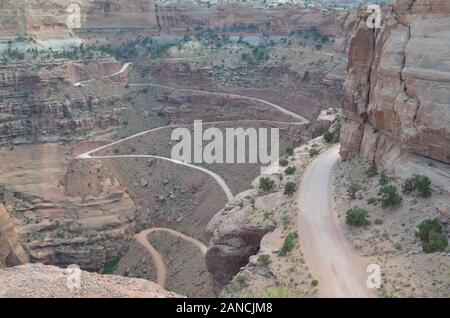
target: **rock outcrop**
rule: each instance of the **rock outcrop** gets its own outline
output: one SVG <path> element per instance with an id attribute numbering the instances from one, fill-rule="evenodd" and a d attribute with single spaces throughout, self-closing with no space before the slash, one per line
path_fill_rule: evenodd
<path id="1" fill-rule="evenodd" d="M 14 226 L 13 221 L 4 207 L 0 202 L 0 268 L 18 265 L 26 263 L 29 261 L 28 257 L 20 243 L 20 238 Z"/>
<path id="2" fill-rule="evenodd" d="M 58 267 L 39 264 L 28 264 L 5 269 L 7 270 L 0 270 L 0 298 L 172 298 L 183 297 L 175 293 L 167 291 L 153 282 L 142 279 L 131 278 L 109 275 L 102 275 L 95 273 L 91 273 L 74 269 L 63 269 Z"/>
<path id="3" fill-rule="evenodd" d="M 369 161 L 374 160 L 386 168 L 395 168 L 406 156 L 438 161 L 450 164 L 450 67 L 448 63 L 450 57 L 448 32 L 450 25 L 448 14 L 450 3 L 446 2 L 437 3 L 423 0 L 399 0 L 394 2 L 390 10 L 384 11 L 381 29 L 369 29 L 366 25 L 367 14 L 360 12 L 360 19 L 350 45 L 347 80 L 344 85 L 345 95 L 343 109 L 343 124 L 341 138 L 341 154 L 346 160 L 358 152 Z"/>
<path id="4" fill-rule="evenodd" d="M 250 202 L 254 201 L 257 192 L 250 190 L 239 195 L 222 210 L 215 215 L 208 225 L 207 231 L 212 235 L 209 248 L 205 257 L 208 270 L 211 274 L 214 286 L 216 290 L 221 290 L 239 271 L 244 266 L 248 263 L 249 257 L 255 254 L 259 249 L 261 240 L 268 231 L 269 226 L 271 222 L 263 220 L 262 213 L 255 215 L 254 210 Z M 243 208 L 238 204 L 242 200 L 246 200 L 248 205 Z"/>
<path id="5" fill-rule="evenodd" d="M 106 263 L 116 259 L 123 253 L 132 238 L 136 210 L 136 206 L 124 187 L 117 180 L 115 171 L 107 161 L 99 161 L 95 162 L 70 160 L 66 161 L 66 155 L 69 160 L 91 145 L 77 144 L 78 149 L 72 150 L 56 144 L 17 146 L 14 152 L 1 149 L 2 165 L 0 169 L 0 184 L 4 185 L 4 205 L 14 223 L 14 227 L 20 235 L 20 242 L 30 256 L 30 261 L 61 266 L 78 265 L 84 270 L 95 271 L 102 271 Z M 2 233 L 14 232 L 7 231 L 13 223 L 1 219 Z M 12 240 L 15 236 L 8 235 L 8 245 L 17 246 Z"/>

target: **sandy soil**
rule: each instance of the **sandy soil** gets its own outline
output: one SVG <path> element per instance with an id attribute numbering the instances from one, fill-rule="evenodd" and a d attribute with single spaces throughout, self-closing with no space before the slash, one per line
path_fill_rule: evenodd
<path id="1" fill-rule="evenodd" d="M 424 254 L 416 226 L 425 219 L 439 217 L 449 231 L 447 211 L 449 203 L 447 191 L 440 190 L 432 179 L 432 195 L 428 198 L 421 198 L 416 193 L 406 194 L 401 192 L 401 184 L 394 179 L 390 179 L 389 184 L 396 186 L 403 198 L 402 202 L 399 206 L 383 208 L 379 204 L 375 205 L 367 203 L 369 199 L 378 197 L 380 168 L 377 176 L 369 177 L 365 172 L 369 165 L 356 157 L 350 161 L 340 163 L 335 171 L 334 182 L 334 204 L 340 225 L 348 242 L 360 253 L 366 256 L 370 262 L 381 266 L 382 284 L 377 291 L 380 297 L 450 297 L 450 284 L 449 273 L 450 255 L 449 251 Z M 345 214 L 348 209 L 355 206 L 366 209 L 368 213 L 371 224 L 365 227 L 355 227 L 347 225 L 345 221 Z M 351 200 L 346 192 L 351 182 L 359 182 L 363 188 L 356 193 L 356 199 Z"/>

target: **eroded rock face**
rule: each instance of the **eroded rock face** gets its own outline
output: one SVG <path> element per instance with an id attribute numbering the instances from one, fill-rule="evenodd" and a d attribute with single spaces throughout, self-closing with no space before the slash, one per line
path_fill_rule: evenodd
<path id="1" fill-rule="evenodd" d="M 258 191 L 259 177 L 252 184 L 252 189 L 240 193 L 212 218 L 207 227 L 207 231 L 211 237 L 208 250 L 205 259 L 207 268 L 212 277 L 214 288 L 219 292 L 249 261 L 250 256 L 255 255 L 260 248 L 261 241 L 264 236 L 270 229 L 274 227 L 274 221 L 264 216 L 266 210 L 281 205 L 285 198 L 276 193 L 263 195 Z M 278 174 L 274 174 L 269 177 L 274 181 L 277 186 L 281 183 Z"/>
<path id="2" fill-rule="evenodd" d="M 76 154 L 92 146 L 80 144 L 75 147 L 80 149 L 69 149 L 57 144 L 19 146 L 12 152 L 1 149 L 2 165 L 0 172 L 0 184 L 5 186 L 5 206 L 14 222 L 15 229 L 20 235 L 20 241 L 30 257 L 30 261 L 47 264 L 54 264 L 65 267 L 72 264 L 78 264 L 83 270 L 102 271 L 105 264 L 119 257 L 127 247 L 133 234 L 136 206 L 124 187 L 117 180 L 115 171 L 107 161 L 92 162 L 88 161 L 71 160 Z M 12 222 L 0 222 L 3 229 Z"/>
<path id="3" fill-rule="evenodd" d="M 4 0 L 0 5 L 2 11 L 0 15 L 0 36 L 19 34 L 25 32 L 43 38 L 63 38 L 70 39 L 69 34 L 76 32 L 83 33 L 85 29 L 100 30 L 106 28 L 128 29 L 133 28 L 143 28 L 148 33 L 149 28 L 155 34 L 159 32 L 177 34 L 182 34 L 189 28 L 193 29 L 197 26 L 207 26 L 212 28 L 236 25 L 256 25 L 261 33 L 275 34 L 286 34 L 293 31 L 314 27 L 323 34 L 337 37 L 336 50 L 343 52 L 346 47 L 347 31 L 354 22 L 353 15 L 353 10 L 324 10 L 317 8 L 305 9 L 303 5 L 283 5 L 268 9 L 244 3 L 230 3 L 212 6 L 208 8 L 189 1 L 180 1 L 167 4 L 159 4 L 155 1 L 141 0 L 128 1 L 90 0 L 80 0 L 76 2 L 79 6 L 80 10 L 79 22 L 82 30 L 73 23 L 73 10 L 68 7 L 75 2 L 68 0 L 54 0 L 45 2 L 34 0 L 28 1 Z"/>
<path id="4" fill-rule="evenodd" d="M 79 275 L 73 269 L 68 270 L 53 266 L 38 264 L 28 264 L 5 269 L 7 270 L 0 270 L 0 298 L 121 298 L 125 297 L 136 298 L 172 298 L 183 297 L 175 293 L 167 291 L 158 285 L 148 280 L 109 275 L 103 275 L 83 271 L 79 271 L 80 283 L 79 288 L 69 288 L 68 281 L 69 275 Z"/>
<path id="5" fill-rule="evenodd" d="M 366 158 L 385 165 L 402 154 L 420 156 L 450 164 L 450 67 L 448 63 L 450 56 L 448 32 L 450 25 L 448 14 L 450 3 L 442 2 L 435 4 L 422 0 L 400 0 L 395 2 L 392 11 L 384 13 L 384 22 L 381 29 L 377 30 L 368 29 L 365 22 L 366 16 L 362 14 L 350 44 L 348 74 L 344 85 L 345 91 L 341 140 L 341 155 L 346 159 L 359 152 Z"/>
<path id="6" fill-rule="evenodd" d="M 4 207 L 0 202 L 0 268 L 18 265 L 26 263 L 29 261 L 28 257 L 20 243 L 20 238 L 14 226 L 13 221 Z"/>

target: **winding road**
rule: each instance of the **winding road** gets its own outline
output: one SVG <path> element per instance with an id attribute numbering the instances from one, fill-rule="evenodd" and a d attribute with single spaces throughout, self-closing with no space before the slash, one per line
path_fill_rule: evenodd
<path id="1" fill-rule="evenodd" d="M 332 173 L 336 164 L 340 158 L 338 144 L 318 156 L 307 168 L 304 174 L 297 200 L 300 211 L 298 215 L 299 235 L 305 257 L 314 277 L 319 280 L 321 297 L 353 297 L 362 298 L 374 296 L 372 292 L 366 285 L 366 275 L 364 259 L 355 252 L 344 236 L 332 207 Z"/>
<path id="2" fill-rule="evenodd" d="M 174 236 L 182 239 L 190 243 L 191 243 L 199 248 L 203 256 L 206 255 L 207 247 L 201 242 L 193 238 L 174 230 L 166 228 L 151 228 L 142 231 L 135 236 L 136 241 L 144 247 L 148 251 L 152 258 L 156 269 L 156 283 L 163 287 L 165 286 L 166 280 L 166 269 L 162 257 L 158 251 L 149 243 L 148 236 L 150 233 L 159 232 L 166 232 Z"/>
<path id="3" fill-rule="evenodd" d="M 154 158 L 167 161 L 203 172 L 211 176 L 217 182 L 224 192 L 230 202 L 234 197 L 230 189 L 224 180 L 217 174 L 205 168 L 173 159 L 165 157 L 153 155 L 125 155 L 97 156 L 93 155 L 97 152 L 134 138 L 163 129 L 180 127 L 185 125 L 170 125 L 144 131 L 124 138 L 99 147 L 79 155 L 75 158 L 80 160 L 99 159 L 132 158 Z M 193 238 L 171 229 L 163 228 L 151 228 L 143 231 L 135 236 L 136 241 L 144 247 L 150 254 L 155 264 L 157 275 L 156 281 L 159 285 L 164 286 L 166 281 L 166 269 L 164 263 L 160 254 L 149 242 L 147 237 L 151 232 L 164 231 L 174 236 L 185 240 L 199 247 L 204 256 L 206 253 L 207 247 L 201 242 Z M 309 120 L 302 116 L 273 103 L 257 98 L 227 93 L 212 92 L 193 89 L 177 88 L 155 84 L 128 84 L 131 86 L 156 87 L 165 89 L 191 93 L 198 93 L 219 96 L 226 98 L 237 98 L 255 101 L 276 109 L 283 113 L 295 118 L 298 122 L 289 122 L 289 124 L 305 125 L 309 124 Z M 132 63 L 125 63 L 119 71 L 112 74 L 92 79 L 81 81 L 74 84 L 77 87 L 82 87 L 95 80 L 104 79 L 118 75 L 126 71 Z M 246 119 L 249 121 L 280 123 L 287 123 L 279 121 L 257 120 Z M 205 124 L 220 124 L 227 123 L 227 121 L 219 121 L 215 122 L 205 122 Z"/>
<path id="4" fill-rule="evenodd" d="M 334 146 L 317 157 L 308 167 L 304 173 L 302 183 L 297 199 L 301 208 L 298 216 L 299 220 L 299 235 L 305 257 L 315 277 L 319 278 L 321 296 L 328 297 L 374 297 L 374 293 L 366 287 L 366 277 L 364 261 L 352 248 L 346 240 L 344 236 L 332 207 L 331 175 L 334 167 L 339 158 L 339 146 Z M 154 158 L 168 161 L 204 172 L 214 178 L 223 190 L 230 201 L 233 195 L 223 178 L 207 169 L 187 163 L 164 157 L 152 155 L 128 155 L 106 156 L 93 156 L 97 152 L 125 141 L 162 129 L 187 125 L 171 125 L 157 128 L 141 132 L 97 148 L 79 155 L 76 159 L 148 158 Z M 197 246 L 205 255 L 207 248 L 203 243 L 174 230 L 165 228 L 151 228 L 143 231 L 135 236 L 136 241 L 148 251 L 153 259 L 157 273 L 157 283 L 164 287 L 166 280 L 166 269 L 160 253 L 148 242 L 148 234 L 159 231 L 163 231 L 187 241 Z M 208 94 L 231 98 L 240 98 L 260 102 L 294 118 L 299 121 L 290 124 L 310 124 L 307 119 L 280 106 L 262 99 L 226 93 L 204 91 L 195 89 L 177 88 L 155 84 L 128 84 L 132 86 L 139 86 L 156 87 L 184 92 Z M 119 72 L 98 78 L 102 79 L 114 76 L 125 72 L 132 63 L 125 63 Z M 83 86 L 95 79 L 74 83 L 74 86 Z"/>

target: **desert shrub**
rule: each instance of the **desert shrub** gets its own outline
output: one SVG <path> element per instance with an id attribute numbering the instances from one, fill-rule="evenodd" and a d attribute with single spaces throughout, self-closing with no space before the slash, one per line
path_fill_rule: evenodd
<path id="1" fill-rule="evenodd" d="M 279 161 L 280 166 L 283 166 L 284 167 L 288 165 L 289 163 L 288 159 L 286 158 L 281 158 Z"/>
<path id="2" fill-rule="evenodd" d="M 395 186 L 391 185 L 386 185 L 381 188 L 378 194 L 380 196 L 378 200 L 382 203 L 382 207 L 394 206 L 400 204 L 402 200 L 402 197 L 398 194 L 397 189 Z"/>
<path id="3" fill-rule="evenodd" d="M 368 219 L 368 213 L 366 209 L 354 207 L 346 211 L 346 220 L 347 224 L 355 226 L 366 226 L 370 224 L 370 222 Z"/>
<path id="4" fill-rule="evenodd" d="M 365 172 L 367 176 L 372 177 L 377 175 L 378 174 L 378 170 L 376 164 L 374 163 L 373 162 Z"/>
<path id="5" fill-rule="evenodd" d="M 389 179 L 386 175 L 384 171 L 383 171 L 380 176 L 379 180 L 379 184 L 383 186 L 387 185 L 389 183 Z"/>
<path id="6" fill-rule="evenodd" d="M 340 139 L 340 137 L 341 131 L 342 123 L 340 118 L 339 117 L 336 121 L 334 130 L 333 131 L 334 135 L 334 139 L 337 143 Z"/>
<path id="7" fill-rule="evenodd" d="M 266 192 L 270 191 L 274 188 L 275 182 L 275 181 L 270 179 L 269 177 L 261 177 L 259 181 L 259 188 L 264 191 Z"/>
<path id="8" fill-rule="evenodd" d="M 372 197 L 367 200 L 367 204 L 372 205 L 377 205 L 379 201 L 378 200 L 377 198 Z"/>
<path id="9" fill-rule="evenodd" d="M 286 229 L 290 226 L 291 222 L 291 218 L 290 220 L 289 216 L 283 216 L 282 220 L 283 224 L 283 228 Z"/>
<path id="10" fill-rule="evenodd" d="M 268 255 L 259 255 L 257 259 L 257 264 L 262 267 L 267 267 L 271 262 L 270 256 Z"/>
<path id="11" fill-rule="evenodd" d="M 412 181 L 420 196 L 423 197 L 427 197 L 431 196 L 431 191 L 430 187 L 431 183 L 430 179 L 426 176 L 422 175 L 417 175 L 417 174 L 413 176 Z"/>
<path id="12" fill-rule="evenodd" d="M 242 275 L 240 275 L 236 277 L 236 282 L 242 285 L 246 283 L 247 281 L 247 277 Z"/>
<path id="13" fill-rule="evenodd" d="M 288 148 L 286 149 L 286 153 L 288 156 L 292 156 L 294 153 L 294 149 L 292 148 Z"/>
<path id="14" fill-rule="evenodd" d="M 402 246 L 400 242 L 395 242 L 394 244 L 394 248 L 396 248 L 398 250 L 402 250 Z"/>
<path id="15" fill-rule="evenodd" d="M 325 141 L 328 142 L 332 142 L 334 139 L 334 133 L 330 131 L 327 131 L 323 136 Z"/>
<path id="16" fill-rule="evenodd" d="M 353 181 L 350 185 L 348 189 L 347 188 L 347 192 L 350 198 L 353 200 L 357 197 L 356 196 L 357 191 L 361 190 L 362 188 L 361 184 L 359 182 L 355 181 Z"/>
<path id="17" fill-rule="evenodd" d="M 286 236 L 282 247 L 279 253 L 280 256 L 284 256 L 291 251 L 294 247 L 296 243 L 297 237 L 297 233 L 293 232 L 291 233 L 290 233 Z"/>
<path id="18" fill-rule="evenodd" d="M 287 182 L 285 185 L 284 190 L 284 194 L 290 196 L 292 196 L 296 190 L 296 183 L 294 182 Z"/>
<path id="19" fill-rule="evenodd" d="M 290 166 L 285 169 L 285 173 L 289 175 L 292 174 L 296 171 L 296 167 L 292 166 Z"/>
<path id="20" fill-rule="evenodd" d="M 319 282 L 317 279 L 313 279 L 311 282 L 311 286 L 315 287 L 318 286 Z"/>
<path id="21" fill-rule="evenodd" d="M 117 257 L 104 265 L 103 272 L 101 273 L 106 274 L 113 274 L 114 271 L 118 266 L 121 259 L 120 257 Z"/>
<path id="22" fill-rule="evenodd" d="M 445 251 L 448 246 L 448 236 L 443 230 L 442 226 L 437 217 L 432 219 L 427 219 L 423 221 L 418 225 L 419 233 L 420 238 L 422 242 L 423 251 L 426 253 L 431 253 L 441 251 Z"/>
<path id="23" fill-rule="evenodd" d="M 310 149 L 309 150 L 309 154 L 310 158 L 312 158 L 316 156 L 320 153 L 320 149 L 316 148 L 312 148 Z"/>

